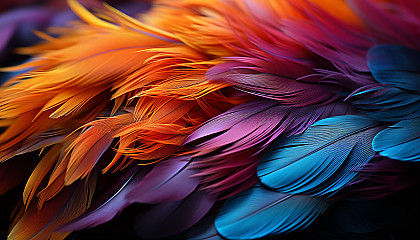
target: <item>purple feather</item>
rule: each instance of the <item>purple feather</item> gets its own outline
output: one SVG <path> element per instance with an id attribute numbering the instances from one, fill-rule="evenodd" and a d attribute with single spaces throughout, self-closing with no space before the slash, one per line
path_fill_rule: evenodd
<path id="1" fill-rule="evenodd" d="M 229 145 L 229 147 L 222 152 L 240 151 L 264 142 L 264 147 L 283 133 L 287 136 L 301 133 L 314 122 L 323 118 L 348 114 L 354 114 L 355 112 L 350 105 L 342 102 L 336 102 L 321 106 L 300 107 L 302 108 L 285 106 L 275 101 L 260 99 L 239 105 L 224 113 L 209 120 L 187 138 L 184 144 L 188 144 L 199 139 L 220 133 L 211 139 L 198 145 L 197 148 L 200 151 L 218 148 Z"/>
<path id="2" fill-rule="evenodd" d="M 306 106 L 318 104 L 325 104 L 336 100 L 339 96 L 337 95 L 328 88 L 320 84 L 306 83 L 307 82 L 298 81 L 292 78 L 281 77 L 276 75 L 259 73 L 252 74 L 250 73 L 231 73 L 223 76 L 222 80 L 233 84 L 241 90 L 254 95 L 270 99 L 276 100 L 285 105 L 298 106 Z"/>
<path id="3" fill-rule="evenodd" d="M 321 106 L 299 107 L 284 106 L 276 101 L 264 99 L 259 99 L 242 104 L 208 121 L 188 137 L 184 143 L 190 145 L 197 144 L 194 149 L 199 157 L 193 164 L 193 168 L 200 170 L 197 176 L 202 176 L 205 189 L 216 195 L 225 195 L 230 196 L 246 189 L 256 183 L 256 164 L 259 158 L 258 154 L 273 140 L 281 136 L 288 136 L 301 133 L 314 122 L 324 118 L 348 114 L 356 114 L 349 104 L 342 102 L 335 102 Z M 214 153 L 210 156 L 206 155 L 210 152 Z"/>
<path id="4" fill-rule="evenodd" d="M 182 199 L 189 195 L 198 185 L 200 181 L 200 177 L 190 177 L 196 172 L 188 168 L 188 166 L 192 160 L 190 156 L 181 156 L 172 158 L 159 162 L 144 178 L 144 179 L 127 194 L 127 200 L 131 202 L 154 204 L 164 202 L 174 201 Z"/>
<path id="5" fill-rule="evenodd" d="M 100 197 L 95 200 L 90 208 L 82 215 L 72 221 L 61 226 L 55 231 L 65 232 L 79 230 L 86 228 L 94 227 L 109 221 L 113 218 L 126 207 L 132 203 L 125 198 L 127 193 L 137 185 L 145 176 L 149 168 L 145 167 L 133 166 L 124 170 L 121 174 L 117 174 L 109 186 L 106 186 L 105 190 Z"/>

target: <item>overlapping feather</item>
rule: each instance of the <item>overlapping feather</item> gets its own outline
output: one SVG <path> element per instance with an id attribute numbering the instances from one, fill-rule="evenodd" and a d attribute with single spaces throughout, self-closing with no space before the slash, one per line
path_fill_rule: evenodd
<path id="1" fill-rule="evenodd" d="M 400 188 L 389 183 L 393 177 L 379 179 L 382 171 L 390 173 L 387 160 L 369 162 L 377 153 L 399 161 L 418 162 L 419 97 L 418 79 L 420 19 L 416 13 L 420 7 L 415 0 L 289 1 L 241 1 L 157 0 L 151 12 L 139 20 L 128 16 L 107 5 L 96 13 L 89 12 L 74 0 L 68 3 L 84 22 L 73 23 L 69 28 L 53 29 L 54 37 L 38 32 L 46 41 L 39 45 L 18 50 L 35 57 L 30 61 L 4 70 L 22 72 L 5 83 L 0 90 L 0 126 L 5 128 L 0 137 L 0 161 L 0 179 L 11 184 L 0 188 L 2 194 L 28 176 L 23 195 L 23 204 L 9 235 L 9 239 L 64 239 L 70 231 L 96 226 L 112 219 L 126 207 L 134 203 L 143 204 L 135 224 L 137 235 L 146 238 L 162 238 L 178 234 L 192 226 L 207 214 L 217 200 L 228 198 L 217 217 L 209 217 L 198 234 L 186 232 L 185 237 L 219 239 L 218 234 L 230 239 L 250 239 L 287 233 L 307 226 L 328 207 L 331 195 L 336 200 L 350 192 L 376 191 L 381 196 L 393 193 L 413 184 L 415 178 L 394 178 L 402 181 Z M 32 174 L 9 174 L 6 170 L 17 171 L 20 160 L 38 149 L 46 152 L 39 161 L 34 161 Z M 107 180 L 100 192 L 93 190 Z M 398 174 L 412 174 L 402 170 Z M 213 220 L 216 227 L 208 227 Z"/>

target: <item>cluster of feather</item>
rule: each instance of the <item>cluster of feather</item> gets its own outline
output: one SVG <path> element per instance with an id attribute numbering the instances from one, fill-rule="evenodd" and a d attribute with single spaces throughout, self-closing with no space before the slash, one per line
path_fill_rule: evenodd
<path id="1" fill-rule="evenodd" d="M 181 233 L 191 239 L 251 239 L 288 233 L 308 226 L 336 200 L 349 195 L 370 199 L 383 197 L 414 184 L 418 179 L 411 170 L 420 158 L 420 2 L 416 0 L 292 0 L 288 1 L 228 0 L 203 1 L 197 0 L 157 0 L 150 12 L 135 19 L 106 5 L 93 14 L 74 0 L 69 0 L 69 5 L 82 21 L 73 22 L 69 27 L 50 29 L 51 35 L 37 33 L 47 41 L 35 46 L 19 49 L 19 53 L 34 56 L 30 61 L 3 71 L 21 71 L 0 88 L 0 124 L 4 129 L 0 136 L 0 195 L 26 180 L 22 201 L 16 208 L 9 239 L 64 239 L 70 232 L 99 225 L 112 219 L 126 207 L 134 203 L 143 204 L 135 223 L 138 236 L 144 239 L 169 237 Z M 200 231 L 188 230 L 204 218 Z M 20 169 L 33 167 L 29 173 Z"/>

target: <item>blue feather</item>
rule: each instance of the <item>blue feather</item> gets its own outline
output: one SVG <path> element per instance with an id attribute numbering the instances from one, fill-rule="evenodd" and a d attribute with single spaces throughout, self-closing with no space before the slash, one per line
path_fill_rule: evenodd
<path id="1" fill-rule="evenodd" d="M 332 194 L 339 190 L 351 181 L 356 175 L 354 169 L 361 166 L 369 161 L 376 154 L 370 146 L 374 137 L 379 131 L 383 129 L 377 122 L 365 117 L 353 115 L 339 116 L 321 120 L 311 126 L 302 134 L 280 139 L 273 143 L 266 154 L 264 154 L 258 166 L 258 174 L 263 184 L 269 187 L 284 192 L 298 194 L 302 193 L 307 194 L 319 195 Z"/>
<path id="2" fill-rule="evenodd" d="M 227 200 L 222 208 L 220 213 L 216 218 L 215 225 L 218 232 L 223 236 L 229 239 L 254 239 L 263 237 L 269 235 L 273 235 L 290 232 L 294 230 L 304 228 L 308 225 L 329 206 L 328 202 L 324 199 L 319 197 L 312 197 L 304 195 L 294 195 L 286 194 L 269 190 L 257 184 L 257 185 Z"/>
<path id="3" fill-rule="evenodd" d="M 392 87 L 390 88 L 381 89 L 365 97 L 365 93 L 360 95 L 361 99 L 353 100 L 352 102 L 357 109 L 368 116 L 377 120 L 385 122 L 396 122 L 402 120 L 415 118 L 420 116 L 420 111 L 417 110 L 420 109 L 420 95 L 415 94 L 407 92 L 397 88 Z"/>
<path id="4" fill-rule="evenodd" d="M 372 74 L 377 81 L 384 84 L 389 84 L 403 89 L 420 93 L 420 53 L 413 49 L 407 47 L 387 44 L 373 46 L 367 53 L 367 62 Z"/>
<path id="5" fill-rule="evenodd" d="M 374 150 L 380 152 L 381 155 L 386 156 L 390 158 L 405 161 L 420 161 L 420 118 L 415 118 L 417 119 L 405 120 L 400 122 L 394 125 L 389 127 L 377 134 L 373 141 L 372 145 Z"/>

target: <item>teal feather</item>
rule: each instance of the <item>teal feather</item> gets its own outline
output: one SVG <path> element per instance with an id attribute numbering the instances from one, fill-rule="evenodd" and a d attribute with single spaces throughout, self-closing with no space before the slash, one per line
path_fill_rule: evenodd
<path id="1" fill-rule="evenodd" d="M 377 134 L 373 141 L 372 145 L 374 150 L 379 152 L 382 155 L 394 159 L 405 161 L 417 162 L 420 161 L 420 118 L 405 120 L 398 123 L 389 127 Z"/>
<path id="2" fill-rule="evenodd" d="M 220 214 L 216 217 L 215 224 L 217 231 L 224 237 L 231 239 L 254 239 L 266 236 L 287 233 L 297 229 L 301 229 L 307 226 L 330 205 L 324 198 L 302 195 L 293 195 L 272 191 L 258 184 L 253 187 L 227 200 L 221 210 Z"/>
<path id="3" fill-rule="evenodd" d="M 269 187 L 283 192 L 296 194 L 331 195 L 342 188 L 354 179 L 357 173 L 355 169 L 362 166 L 370 160 L 375 154 L 375 152 L 370 145 L 376 134 L 384 128 L 375 121 L 363 116 L 349 115 L 333 117 L 321 120 L 312 125 L 302 134 L 285 138 L 281 138 L 274 142 L 263 156 L 258 166 L 258 174 L 263 184 Z"/>

